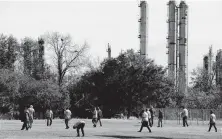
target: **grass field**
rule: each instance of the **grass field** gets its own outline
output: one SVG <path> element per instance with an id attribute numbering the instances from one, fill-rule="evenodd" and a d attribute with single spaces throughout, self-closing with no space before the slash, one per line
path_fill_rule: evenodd
<path id="1" fill-rule="evenodd" d="M 78 138 L 103 139 L 191 139 L 189 138 L 196 139 L 222 139 L 222 124 L 217 124 L 218 132 L 215 132 L 213 127 L 210 132 L 207 132 L 208 128 L 208 124 L 202 125 L 193 124 L 186 128 L 180 126 L 182 125 L 178 125 L 176 121 L 170 122 L 168 121 L 165 123 L 163 128 L 156 127 L 156 120 L 153 127 L 151 129 L 153 133 L 149 133 L 145 127 L 141 133 L 137 132 L 139 130 L 140 126 L 139 120 L 129 120 L 103 119 L 103 127 L 98 126 L 95 128 L 92 127 L 91 119 L 86 120 L 85 133 L 85 137 L 80 137 Z M 0 139 L 71 139 L 76 138 L 76 130 L 72 129 L 65 129 L 65 125 L 63 120 L 56 119 L 58 120 L 53 120 L 52 126 L 47 128 L 45 120 L 35 120 L 33 124 L 33 128 L 28 131 L 24 130 L 20 131 L 22 124 L 19 120 L 0 120 Z M 70 127 L 78 120 L 73 118 L 69 123 Z"/>

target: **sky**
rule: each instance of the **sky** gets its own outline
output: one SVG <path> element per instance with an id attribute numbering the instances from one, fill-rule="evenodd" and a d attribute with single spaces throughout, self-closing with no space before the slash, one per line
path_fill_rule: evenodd
<path id="1" fill-rule="evenodd" d="M 72 36 L 74 44 L 82 44 L 86 41 L 90 47 L 88 54 L 93 58 L 102 60 L 104 58 L 108 55 L 106 51 L 108 42 L 111 45 L 112 57 L 116 57 L 123 50 L 130 49 L 139 50 L 139 41 L 138 37 L 139 33 L 139 25 L 138 21 L 140 13 L 138 5 L 140 0 L 130 1 L 116 1 L 112 0 L 108 1 L 53 1 L 0 1 L 0 33 L 7 34 L 11 34 L 19 40 L 25 37 L 31 37 L 35 39 L 47 32 L 52 31 L 57 31 L 63 33 L 68 33 Z M 202 66 L 203 60 L 203 55 L 207 53 L 210 45 L 212 45 L 214 54 L 218 49 L 222 48 L 222 41 L 220 33 L 222 32 L 222 1 L 206 0 L 186 0 L 187 5 L 189 6 L 188 11 L 188 65 L 189 73 L 198 66 Z M 154 60 L 159 65 L 167 66 L 167 39 L 166 41 L 168 27 L 166 22 L 167 18 L 167 0 L 147 0 L 148 6 L 148 57 Z M 46 51 L 46 58 L 49 62 L 50 57 Z M 181 1 L 176 0 L 177 4 Z"/>

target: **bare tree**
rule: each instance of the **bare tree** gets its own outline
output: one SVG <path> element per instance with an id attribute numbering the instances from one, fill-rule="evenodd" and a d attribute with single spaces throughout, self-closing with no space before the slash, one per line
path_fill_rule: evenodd
<path id="1" fill-rule="evenodd" d="M 87 48 L 88 50 L 88 46 L 85 42 L 84 44 L 80 46 L 72 43 L 72 39 L 70 35 L 64 35 L 58 32 L 50 32 L 52 33 L 47 33 L 45 36 L 46 42 L 49 46 L 49 47 L 53 49 L 55 55 L 54 58 L 56 62 L 55 63 L 57 69 L 58 77 L 58 85 L 61 87 L 63 84 L 63 80 L 65 75 L 68 71 L 72 69 L 76 70 L 83 66 L 84 65 L 84 61 L 86 54 Z"/>

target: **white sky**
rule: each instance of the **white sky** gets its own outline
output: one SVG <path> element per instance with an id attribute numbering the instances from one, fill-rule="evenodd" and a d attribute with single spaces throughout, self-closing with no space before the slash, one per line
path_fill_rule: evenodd
<path id="1" fill-rule="evenodd" d="M 107 56 L 107 43 L 111 43 L 112 52 L 112 56 L 115 57 L 120 53 L 121 49 L 125 50 L 132 48 L 137 51 L 139 48 L 139 41 L 138 37 L 139 29 L 139 23 L 137 22 L 139 18 L 139 0 L 135 1 L 65 1 L 67 2 L 59 1 L 54 2 L 50 1 L 46 2 L 42 1 L 16 1 L 0 2 L 0 33 L 11 34 L 20 40 L 26 36 L 36 39 L 41 35 L 48 31 L 57 31 L 63 33 L 68 33 L 73 37 L 73 41 L 79 44 L 87 41 L 91 48 L 89 52 L 94 58 L 99 57 L 102 59 Z M 218 49 L 222 48 L 222 41 L 220 33 L 222 32 L 222 1 L 202 0 L 187 0 L 186 2 L 189 7 L 188 13 L 189 15 L 189 36 L 188 40 L 189 46 L 188 67 L 191 72 L 195 67 L 203 65 L 202 59 L 204 54 L 208 52 L 209 45 L 213 45 L 213 52 L 215 53 Z M 148 0 L 149 14 L 148 20 L 149 24 L 148 33 L 149 38 L 148 43 L 148 57 L 154 59 L 156 63 L 165 66 L 167 65 L 167 50 L 166 46 L 167 42 L 166 38 L 167 36 L 167 4 L 166 6 L 167 0 Z"/>

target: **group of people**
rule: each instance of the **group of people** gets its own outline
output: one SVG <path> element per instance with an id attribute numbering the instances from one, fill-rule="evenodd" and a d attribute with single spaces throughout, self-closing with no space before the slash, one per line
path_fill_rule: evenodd
<path id="1" fill-rule="evenodd" d="M 154 122 L 153 122 L 155 115 L 155 110 L 152 105 L 150 109 L 142 110 L 141 117 L 142 118 L 140 130 L 137 132 L 141 132 L 143 128 L 143 127 L 147 127 L 150 133 L 151 133 L 151 128 L 149 127 L 152 127 Z M 22 116 L 21 120 L 23 123 L 21 131 L 22 130 L 26 129 L 27 130 L 32 128 L 33 118 L 34 120 L 35 111 L 32 105 L 29 106 L 31 107 L 25 107 L 24 111 L 24 115 Z M 102 125 L 101 118 L 103 117 L 102 112 L 100 108 L 96 106 L 92 112 L 92 119 L 93 127 L 97 127 L 96 126 L 99 121 L 101 127 Z M 77 135 L 79 138 L 80 134 L 79 131 L 81 128 L 82 136 L 84 136 L 84 133 L 85 121 L 81 120 L 74 124 L 73 129 L 76 129 L 77 131 Z M 208 131 L 209 133 L 213 125 L 214 128 L 217 133 L 216 122 L 216 116 L 211 109 L 210 114 L 210 116 L 209 129 Z M 64 117 L 65 121 L 66 129 L 69 129 L 69 121 L 71 120 L 72 112 L 67 108 L 64 112 Z M 189 126 L 187 121 L 188 117 L 188 110 L 184 107 L 182 107 L 183 109 L 182 113 L 181 111 L 181 116 L 183 120 L 183 127 Z M 51 109 L 49 107 L 46 111 L 47 126 L 51 126 L 52 125 L 53 113 Z M 163 113 L 160 109 L 159 111 L 158 118 L 158 126 L 156 127 L 162 127 Z"/>
<path id="2" fill-rule="evenodd" d="M 33 122 L 35 111 L 32 105 L 31 104 L 29 108 L 27 107 L 25 107 L 24 112 L 24 113 L 21 118 L 22 123 L 23 121 L 22 129 L 20 130 L 24 130 L 26 127 L 26 131 L 27 130 L 32 128 L 32 124 Z"/>
<path id="3" fill-rule="evenodd" d="M 154 121 L 155 113 L 155 109 L 153 107 L 152 105 L 150 109 L 142 110 L 141 114 L 141 118 L 142 118 L 140 130 L 137 132 L 141 132 L 143 128 L 143 127 L 147 127 L 150 133 L 151 133 L 151 131 L 150 127 L 152 127 L 154 122 L 152 121 Z M 162 127 L 163 112 L 160 110 L 159 109 L 158 122 L 158 127 Z"/>
<path id="4" fill-rule="evenodd" d="M 27 130 L 32 128 L 33 118 L 34 120 L 35 111 L 32 105 L 31 104 L 29 108 L 25 106 L 24 113 L 21 119 L 21 120 L 23 123 L 21 131 L 22 130 L 26 129 Z M 93 127 L 97 127 L 96 126 L 99 121 L 101 127 L 102 125 L 101 119 L 102 117 L 102 112 L 100 108 L 96 106 L 92 112 L 92 119 Z M 85 121 L 81 120 L 74 124 L 73 129 L 75 129 L 77 130 L 77 134 L 78 138 L 80 136 L 79 131 L 81 128 L 82 136 L 84 136 L 84 133 Z M 66 129 L 69 129 L 69 121 L 70 121 L 72 117 L 72 113 L 67 107 L 65 111 L 64 109 L 64 117 Z M 53 114 L 53 110 L 52 112 L 51 108 L 47 108 L 45 115 L 47 122 L 47 126 L 51 126 L 52 124 Z"/>
<path id="5" fill-rule="evenodd" d="M 142 110 L 141 118 L 142 118 L 141 124 L 142 122 L 140 130 L 137 132 L 141 132 L 143 128 L 143 127 L 147 127 L 150 133 L 151 131 L 150 127 L 154 126 L 153 125 L 153 119 L 155 115 L 154 116 L 155 112 L 155 111 L 151 105 L 151 109 Z M 214 129 L 215 127 L 215 132 L 217 132 L 216 121 L 216 116 L 212 110 L 210 112 L 210 120 L 208 126 L 209 124 L 209 129 L 208 131 L 209 133 L 213 125 Z M 188 117 L 188 111 L 183 105 L 182 109 L 183 109 L 181 113 L 181 116 L 183 120 L 183 127 L 189 126 L 187 121 Z M 163 113 L 160 109 L 159 111 L 158 118 L 158 126 L 156 127 L 162 127 Z"/>

